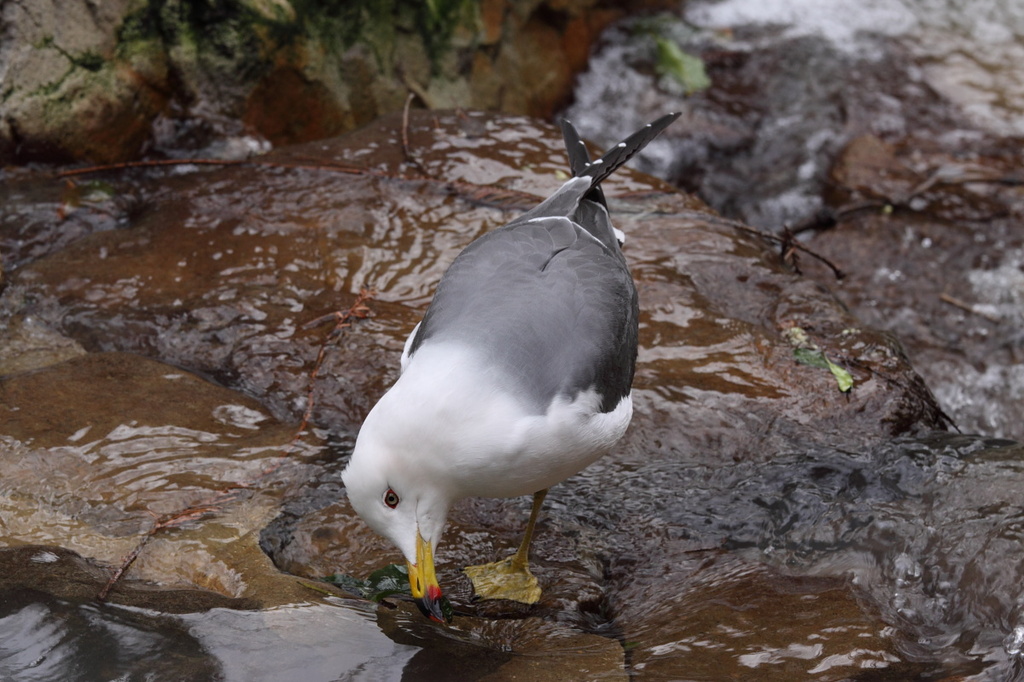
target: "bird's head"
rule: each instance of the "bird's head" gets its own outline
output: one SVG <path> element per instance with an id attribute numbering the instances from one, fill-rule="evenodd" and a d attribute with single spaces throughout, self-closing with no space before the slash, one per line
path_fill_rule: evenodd
<path id="1" fill-rule="evenodd" d="M 442 593 L 435 575 L 433 555 L 444 529 L 450 501 L 443 495 L 443 488 L 430 484 L 431 475 L 416 464 L 414 445 L 397 443 L 393 437 L 394 429 L 376 428 L 378 421 L 368 417 L 361 430 L 351 459 L 342 476 L 352 506 L 368 525 L 399 548 L 407 563 L 411 592 L 423 614 L 438 622 L 446 622 L 441 606 Z"/>

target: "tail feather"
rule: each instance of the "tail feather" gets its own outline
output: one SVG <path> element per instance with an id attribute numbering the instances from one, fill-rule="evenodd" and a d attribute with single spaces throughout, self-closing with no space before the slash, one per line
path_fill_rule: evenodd
<path id="1" fill-rule="evenodd" d="M 681 114 L 671 113 L 660 118 L 636 132 L 614 147 L 598 160 L 592 161 L 576 129 L 567 121 L 563 122 L 562 128 L 572 169 L 575 176 L 544 201 L 511 222 L 509 226 L 547 217 L 569 217 L 575 213 L 583 200 L 589 200 L 607 209 L 600 183 L 647 145 Z"/>
<path id="2" fill-rule="evenodd" d="M 585 164 L 585 168 L 582 172 L 578 172 L 573 168 L 574 175 L 593 177 L 592 186 L 597 186 L 605 179 L 647 145 L 680 116 L 680 112 L 674 112 L 661 117 L 653 122 L 648 124 L 605 153 L 600 159 Z M 570 163 L 573 163 L 573 152 L 570 152 Z M 565 136 L 565 126 L 563 126 L 563 136 Z M 577 144 L 576 148 L 582 147 L 581 143 Z M 577 132 L 575 138 L 579 137 Z"/>
<path id="3" fill-rule="evenodd" d="M 568 119 L 563 119 L 561 125 L 563 136 L 572 174 L 576 177 L 585 175 L 591 164 L 591 160 L 589 152 L 577 129 Z M 583 199 L 594 201 L 607 209 L 604 194 L 599 184 L 594 184 Z"/>
<path id="4" fill-rule="evenodd" d="M 591 161 L 589 153 L 586 146 L 574 125 L 567 119 L 563 119 L 561 123 L 561 128 L 570 166 L 573 176 L 579 176 L 585 172 Z"/>

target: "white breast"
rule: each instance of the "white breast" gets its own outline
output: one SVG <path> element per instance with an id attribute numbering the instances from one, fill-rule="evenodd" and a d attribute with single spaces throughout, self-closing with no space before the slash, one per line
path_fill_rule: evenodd
<path id="1" fill-rule="evenodd" d="M 431 478 L 442 479 L 452 499 L 471 496 L 506 497 L 531 494 L 572 476 L 607 452 L 623 436 L 632 415 L 631 397 L 624 398 L 612 412 L 599 412 L 601 397 L 594 391 L 584 392 L 572 400 L 557 398 L 544 415 L 530 414 L 519 397 L 507 390 L 513 383 L 478 358 L 472 350 L 448 344 L 426 344 L 409 359 L 399 380 L 368 416 L 363 428 L 386 429 L 391 451 Z"/>

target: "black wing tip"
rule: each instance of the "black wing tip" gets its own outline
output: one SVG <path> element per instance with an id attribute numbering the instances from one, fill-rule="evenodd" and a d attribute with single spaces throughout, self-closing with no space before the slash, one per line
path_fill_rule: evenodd
<path id="1" fill-rule="evenodd" d="M 670 125 L 681 116 L 681 112 L 670 112 L 647 124 L 619 143 L 606 152 L 601 158 L 587 164 L 584 170 L 576 174 L 594 177 L 594 186 L 596 186 L 629 160 L 663 132 Z M 573 131 L 578 139 L 578 134 L 573 126 Z M 573 156 L 570 150 L 570 158 Z"/>
<path id="2" fill-rule="evenodd" d="M 573 176 L 589 175 L 597 178 L 595 186 L 645 147 L 682 115 L 681 111 L 668 113 L 649 123 L 613 147 L 601 158 L 591 161 L 586 145 L 572 121 L 567 118 L 561 119 L 560 125 Z"/>
<path id="3" fill-rule="evenodd" d="M 631 141 L 636 140 L 638 144 L 636 151 L 639 151 L 659 135 L 682 115 L 682 111 L 668 113 L 645 125 L 643 128 L 626 138 L 619 146 L 629 145 Z"/>
<path id="4" fill-rule="evenodd" d="M 561 123 L 561 128 L 571 171 L 575 177 L 583 174 L 590 163 L 590 155 L 585 143 L 582 139 L 578 131 L 569 119 L 563 119 Z"/>

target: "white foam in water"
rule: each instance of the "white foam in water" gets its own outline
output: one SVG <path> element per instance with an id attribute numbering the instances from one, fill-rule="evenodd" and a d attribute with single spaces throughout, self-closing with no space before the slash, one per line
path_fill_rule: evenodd
<path id="1" fill-rule="evenodd" d="M 898 36 L 914 29 L 918 23 L 914 12 L 901 0 L 862 0 L 853 4 L 846 0 L 726 0 L 718 3 L 698 3 L 687 7 L 685 14 L 687 20 L 703 28 L 725 29 L 748 24 L 785 26 L 787 37 L 814 35 L 825 37 L 844 51 L 861 53 L 865 46 L 862 37 L 867 34 Z"/>
<path id="2" fill-rule="evenodd" d="M 853 3 L 842 0 L 724 0 L 720 2 L 693 3 L 685 11 L 686 20 L 702 28 L 720 30 L 750 25 L 759 26 L 775 25 L 784 27 L 782 37 L 819 36 L 826 38 L 839 50 L 865 58 L 883 57 L 872 37 L 898 38 L 924 65 L 923 74 L 927 84 L 958 105 L 975 124 L 999 134 L 1024 134 L 1024 71 L 1019 67 L 1024 61 L 1024 1 L 1012 0 L 869 0 Z"/>
<path id="3" fill-rule="evenodd" d="M 1004 647 L 1007 653 L 1012 656 L 1020 656 L 1024 647 L 1024 625 L 1017 625 L 1014 629 L 1004 640 Z"/>
<path id="4" fill-rule="evenodd" d="M 984 308 L 985 313 L 1024 328 L 1024 251 L 1017 248 L 1006 253 L 998 267 L 987 269 L 976 269 L 969 271 L 967 275 L 974 291 L 974 295 Z"/>
<path id="5" fill-rule="evenodd" d="M 34 563 L 56 563 L 60 558 L 55 553 L 48 551 L 42 551 L 30 557 L 30 561 Z"/>

